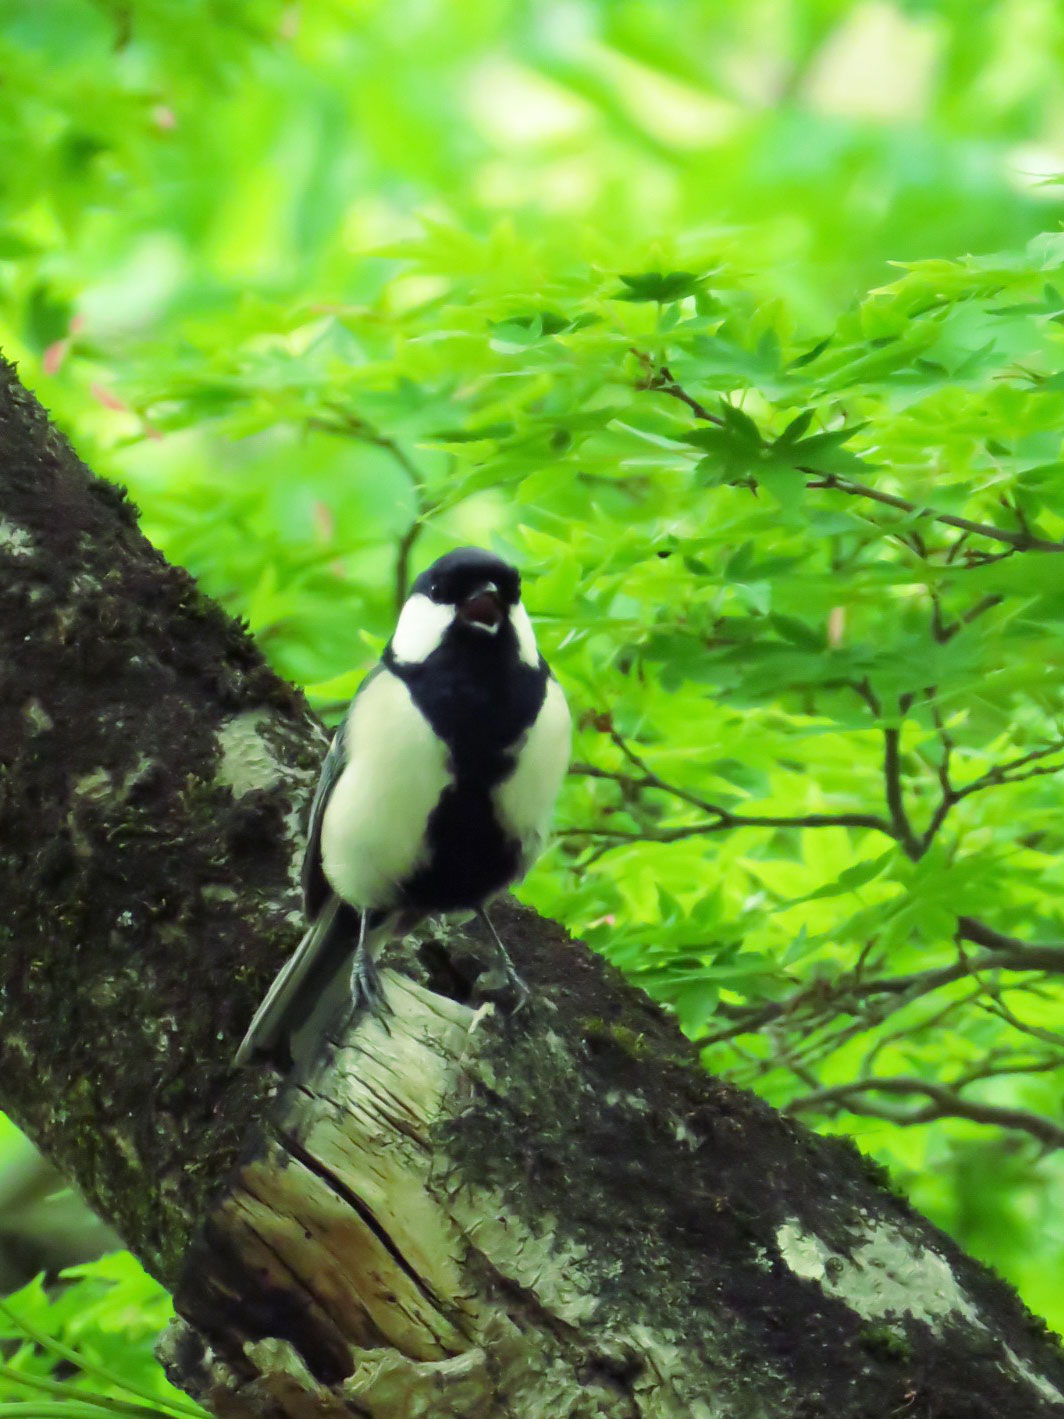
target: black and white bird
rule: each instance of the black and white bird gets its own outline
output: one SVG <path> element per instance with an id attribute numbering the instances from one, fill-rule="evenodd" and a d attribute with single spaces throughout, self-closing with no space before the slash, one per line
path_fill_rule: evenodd
<path id="1" fill-rule="evenodd" d="M 485 912 L 491 899 L 523 875 L 544 845 L 557 792 L 569 761 L 571 720 L 563 692 L 540 653 L 528 614 L 521 603 L 519 571 L 498 557 L 476 548 L 460 548 L 441 557 L 416 579 L 380 663 L 365 677 L 331 743 L 312 805 L 301 880 L 308 930 L 262 1002 L 234 1059 L 238 1065 L 274 1048 L 304 1020 L 315 992 L 353 952 L 350 988 L 353 1007 L 382 1005 L 372 946 L 391 933 L 407 931 L 424 915 L 456 910 L 475 911 L 485 923 L 498 949 L 507 978 L 522 1002 L 528 994 Z"/>

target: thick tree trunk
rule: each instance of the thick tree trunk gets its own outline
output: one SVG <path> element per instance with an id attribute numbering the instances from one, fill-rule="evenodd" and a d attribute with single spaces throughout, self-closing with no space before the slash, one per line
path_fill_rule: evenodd
<path id="1" fill-rule="evenodd" d="M 1010 1292 L 898 1199 L 850 1147 L 812 1135 L 708 1075 L 669 1019 L 557 927 L 513 906 L 499 924 L 536 997 L 512 1020 L 478 995 L 481 944 L 457 931 L 393 949 L 385 979 L 393 1014 L 345 1030 L 298 1079 L 229 1071 L 230 1056 L 269 977 L 300 934 L 296 885 L 302 818 L 326 739 L 297 694 L 274 677 L 245 635 L 144 541 L 120 491 L 91 477 L 4 366 L 0 388 L 0 1101 L 177 1296 L 184 1317 L 163 1347 L 172 1373 L 224 1415 L 533 1416 L 919 1416 L 1012 1419 L 1064 1413 L 1064 1362 L 1055 1343 Z"/>

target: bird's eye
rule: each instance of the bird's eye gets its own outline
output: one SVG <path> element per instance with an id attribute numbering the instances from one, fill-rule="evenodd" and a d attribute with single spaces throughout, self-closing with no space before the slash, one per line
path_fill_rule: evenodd
<path id="1" fill-rule="evenodd" d="M 432 600 L 439 600 L 441 589 L 440 583 L 435 582 L 430 585 L 429 593 Z"/>

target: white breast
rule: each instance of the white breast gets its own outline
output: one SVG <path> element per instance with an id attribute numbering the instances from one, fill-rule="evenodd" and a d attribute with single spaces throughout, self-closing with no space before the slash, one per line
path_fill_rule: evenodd
<path id="1" fill-rule="evenodd" d="M 571 737 L 571 716 L 559 683 L 551 677 L 548 681 L 545 699 L 538 716 L 517 751 L 514 772 L 494 790 L 493 797 L 496 812 L 503 827 L 520 841 L 522 848 L 522 870 L 526 870 L 542 849 L 548 833 L 553 806 L 569 761 Z"/>
<path id="2" fill-rule="evenodd" d="M 426 855 L 425 831 L 428 818 L 452 777 L 447 766 L 448 752 L 413 702 L 403 681 L 383 669 L 350 706 L 346 736 L 347 763 L 325 807 L 321 830 L 322 867 L 328 882 L 342 899 L 358 907 L 386 907 L 396 903 L 396 888 L 422 863 Z"/>

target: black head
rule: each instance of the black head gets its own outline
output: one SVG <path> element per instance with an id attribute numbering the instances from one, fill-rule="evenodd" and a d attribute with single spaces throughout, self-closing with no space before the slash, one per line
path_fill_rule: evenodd
<path id="1" fill-rule="evenodd" d="M 479 601 L 486 595 L 496 602 L 500 614 L 494 623 L 520 600 L 520 576 L 516 568 L 495 555 L 477 548 L 468 547 L 456 549 L 442 556 L 417 578 L 412 587 L 412 593 L 426 595 L 434 604 L 457 607 L 460 611 L 472 601 Z"/>
<path id="2" fill-rule="evenodd" d="M 422 662 L 445 641 L 450 644 L 469 642 L 471 646 L 492 644 L 532 664 L 539 663 L 534 634 L 520 600 L 520 576 L 517 569 L 493 553 L 472 547 L 457 549 L 442 556 L 415 579 L 391 643 L 394 659 L 407 664 Z"/>

